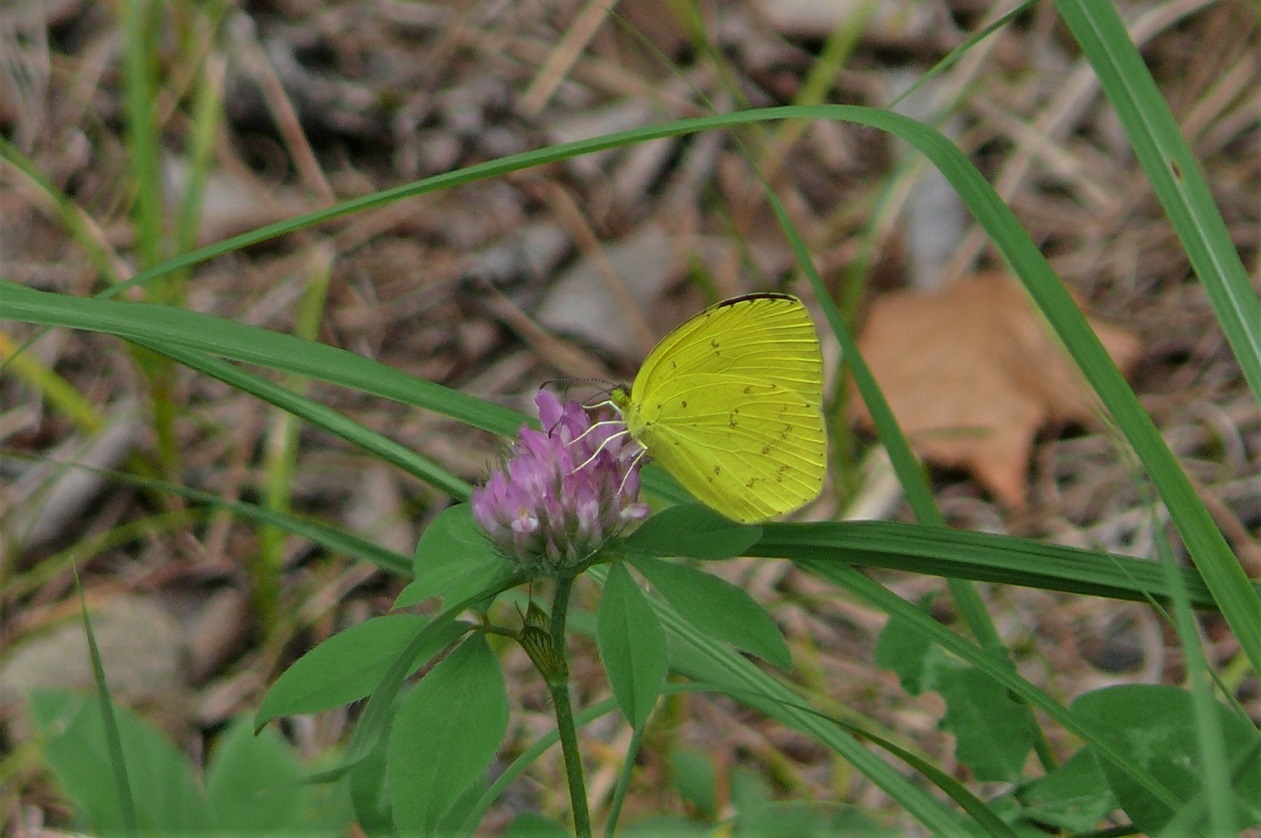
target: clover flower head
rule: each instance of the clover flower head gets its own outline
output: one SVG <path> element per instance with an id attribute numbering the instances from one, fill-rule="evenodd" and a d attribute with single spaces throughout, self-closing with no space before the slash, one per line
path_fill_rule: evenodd
<path id="1" fill-rule="evenodd" d="M 535 400 L 543 431 L 523 426 L 501 466 L 472 495 L 472 512 L 475 520 L 505 555 L 552 571 L 574 566 L 597 551 L 609 538 L 619 535 L 628 523 L 648 517 L 648 506 L 638 503 L 640 450 L 618 422 L 593 416 L 575 400 L 564 404 L 550 391 L 540 391 Z"/>

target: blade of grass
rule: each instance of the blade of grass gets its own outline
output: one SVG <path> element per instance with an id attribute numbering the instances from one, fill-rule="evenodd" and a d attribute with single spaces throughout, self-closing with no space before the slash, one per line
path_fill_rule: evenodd
<path id="1" fill-rule="evenodd" d="M 855 112 L 843 105 L 804 109 L 822 117 L 824 112 L 892 132 L 917 146 L 947 177 L 1020 279 L 1129 442 L 1153 482 L 1187 548 L 1255 669 L 1261 665 L 1261 598 L 1253 588 L 1174 455 L 1048 263 L 992 187 L 958 149 L 935 130 L 895 114 L 864 109 Z"/>
<path id="2" fill-rule="evenodd" d="M 1217 318 L 1256 399 L 1261 400 L 1261 304 L 1202 171 L 1140 54 L 1135 48 L 1113 4 L 1081 0 L 1056 0 L 1057 10 L 1089 60 L 1195 272 L 1205 288 Z"/>
<path id="3" fill-rule="evenodd" d="M 0 597 L 9 602 L 22 601 L 75 566 L 85 564 L 92 559 L 110 551 L 163 534 L 185 531 L 201 523 L 206 516 L 204 512 L 194 513 L 186 508 L 175 512 L 164 512 L 117 524 L 102 532 L 81 537 L 70 546 L 50 555 L 41 555 L 38 562 L 19 573 L 14 573 L 10 565 L 0 569 Z M 10 453 L 0 448 L 0 455 L 9 459 Z"/>
<path id="4" fill-rule="evenodd" d="M 0 282 L 0 318 L 109 333 L 158 350 L 192 350 L 261 366 L 359 390 L 410 405 L 435 410 L 467 424 L 508 436 L 522 424 L 520 414 L 416 377 L 354 353 L 280 333 L 173 307 L 90 298 L 75 298 Z"/>
<path id="5" fill-rule="evenodd" d="M 12 364 L 13 372 L 25 381 L 76 426 L 82 430 L 92 432 L 100 429 L 106 421 L 99 411 L 71 384 L 53 370 L 40 363 L 35 357 L 25 353 L 19 353 L 16 345 L 7 334 L 0 332 L 0 361 Z"/>
<path id="6" fill-rule="evenodd" d="M 857 341 L 828 294 L 826 286 L 814 266 L 813 260 L 786 210 L 773 192 L 767 187 L 766 195 L 800 266 L 810 282 L 840 345 L 847 365 L 868 407 L 900 482 L 917 519 L 922 524 L 945 528 L 945 520 L 936 503 L 922 469 L 858 348 Z M 1006 650 L 978 593 L 966 582 L 948 577 L 948 584 L 967 625 L 983 647 L 997 651 L 1006 659 Z"/>
<path id="7" fill-rule="evenodd" d="M 670 653 L 672 668 L 692 679 L 734 691 L 749 706 L 815 738 L 846 759 L 927 826 L 944 834 L 956 834 L 960 828 L 957 821 L 938 822 L 941 806 L 913 785 L 908 789 L 903 778 L 847 735 L 842 735 L 816 711 L 802 707 L 801 697 L 727 645 L 699 632 L 676 611 L 655 597 L 650 598 L 661 622 L 671 636 Z M 1114 743 L 1109 733 L 1079 720 L 1066 708 L 1018 674 L 1007 662 L 996 658 L 853 568 L 830 560 L 830 551 L 820 551 L 829 558 L 816 558 L 796 544 L 776 554 L 794 560 L 814 574 L 858 596 L 895 618 L 906 622 L 952 654 L 998 681 L 1034 708 L 1041 710 L 1067 730 L 1096 747 L 1099 754 L 1174 811 L 1179 801 L 1168 789 L 1136 768 L 1129 754 Z M 972 537 L 979 534 L 933 528 L 904 526 L 930 542 L 946 534 Z M 814 525 L 784 524 L 770 525 L 783 532 L 807 529 Z M 598 580 L 603 580 L 603 567 L 594 567 L 588 572 Z M 841 532 L 855 525 L 851 523 L 827 525 Z M 1149 569 L 1158 578 L 1160 571 L 1149 563 Z"/>
<path id="8" fill-rule="evenodd" d="M 209 492 L 121 472 L 90 468 L 77 463 L 53 463 L 62 468 L 84 470 L 101 476 L 113 482 L 154 492 L 175 495 L 196 504 L 234 514 L 262 525 L 275 526 L 307 539 L 332 552 L 371 562 L 386 571 L 408 579 L 412 574 L 412 557 L 394 552 L 352 533 L 315 521 L 293 515 L 283 515 L 249 503 L 225 500 Z M 21 452 L 0 449 L 0 454 L 6 458 L 47 461 Z M 167 520 L 173 513 L 167 513 L 162 520 Z M 102 550 L 111 545 L 104 543 Z M 77 550 L 84 545 L 76 545 Z"/>
<path id="9" fill-rule="evenodd" d="M 1212 694 L 1213 684 L 1211 672 L 1198 627 L 1185 586 L 1180 584 L 1179 567 L 1168 540 L 1163 535 L 1157 538 L 1161 566 L 1167 578 L 1173 605 L 1172 612 L 1187 675 L 1186 680 L 1191 694 L 1193 723 L 1195 727 L 1200 769 L 1203 773 L 1201 789 L 1208 804 L 1208 818 L 1212 835 L 1237 835 L 1239 831 L 1232 799 L 1229 753 L 1224 738 L 1217 706 Z"/>
<path id="10" fill-rule="evenodd" d="M 224 0 L 212 0 L 199 5 L 198 10 L 202 12 L 205 45 L 186 52 L 204 55 L 193 81 L 191 124 L 191 136 L 185 158 L 186 180 L 173 235 L 176 253 L 187 252 L 195 247 L 201 219 L 205 193 L 213 161 L 214 143 L 223 120 L 223 88 L 226 71 L 226 60 L 212 49 L 216 37 L 231 6 Z M 184 301 L 187 281 L 187 272 L 177 272 L 172 279 L 176 286 L 172 294 L 172 300 Z"/>
<path id="11" fill-rule="evenodd" d="M 158 32 L 163 20 L 163 4 L 154 0 L 122 0 L 120 21 L 123 33 L 125 105 L 127 128 L 126 139 L 131 165 L 127 168 L 132 179 L 132 216 L 138 254 L 142 267 L 152 267 L 164 258 L 164 192 L 161 181 L 160 129 L 156 105 L 158 90 Z M 175 396 L 174 368 L 168 359 L 139 350 L 135 352 L 135 358 L 145 376 L 149 395 L 158 459 L 165 474 L 172 477 L 182 472 L 182 451 L 174 428 L 179 411 Z M 154 301 L 176 302 L 171 292 L 177 287 L 176 276 L 170 274 L 160 283 L 145 290 Z"/>
<path id="12" fill-rule="evenodd" d="M 155 107 L 157 70 L 156 28 L 161 22 L 161 5 L 153 0 L 123 0 L 120 10 L 124 44 L 124 63 L 125 101 L 127 120 L 127 143 L 131 163 L 130 172 L 133 179 L 133 214 L 138 250 L 143 265 L 150 268 L 162 259 L 163 196 L 160 177 L 159 129 Z"/>
<path id="13" fill-rule="evenodd" d="M 845 363 L 868 407 L 895 470 L 918 521 L 934 528 L 946 528 L 946 523 L 928 485 L 926 477 L 861 353 L 851 330 L 830 296 L 799 233 L 786 210 L 773 191 L 763 181 L 766 196 L 801 268 L 810 282 L 841 347 Z M 958 611 L 980 646 L 1014 669 L 1014 664 L 989 614 L 983 599 L 967 576 L 943 574 Z M 1050 770 L 1058 762 L 1042 727 L 1036 724 L 1034 740 L 1035 751 L 1044 768 Z"/>
<path id="14" fill-rule="evenodd" d="M 88 647 L 90 661 L 102 718 L 102 728 L 105 738 L 105 744 L 115 783 L 118 804 L 123 826 L 129 835 L 138 835 L 139 831 L 136 810 L 118 726 L 104 668 L 89 616 L 86 597 L 76 567 L 74 575 Z"/>
<path id="15" fill-rule="evenodd" d="M 813 566 L 813 572 L 858 596 L 893 617 L 905 621 L 946 650 L 998 681 L 1031 706 L 1042 711 L 1067 730 L 1096 748 L 1097 752 L 1170 809 L 1175 812 L 1180 802 L 1173 793 L 1156 779 L 1147 775 L 1134 764 L 1131 754 L 1115 742 L 1110 731 L 1081 721 L 1058 702 L 1029 682 L 1008 666 L 935 621 L 932 617 L 855 569 L 812 559 L 802 562 Z"/>
<path id="16" fill-rule="evenodd" d="M 84 252 L 90 262 L 105 279 L 109 286 L 119 285 L 128 269 L 109 245 L 105 234 L 82 208 L 48 180 L 35 163 L 0 133 L 0 159 L 18 173 L 51 205 L 52 213 Z"/>
<path id="17" fill-rule="evenodd" d="M 1013 536 L 951 529 L 888 521 L 853 521 L 849 522 L 762 523 L 762 538 L 746 552 L 748 556 L 805 558 L 814 563 L 874 567 L 1125 600 L 1171 602 L 1175 589 L 1158 562 L 1044 543 Z M 1214 610 L 1217 605 L 1209 588 L 1192 567 L 1178 569 L 1177 586 L 1185 591 L 1193 608 Z M 1254 589 L 1261 593 L 1261 583 L 1253 583 Z"/>
<path id="18" fill-rule="evenodd" d="M 364 357 L 318 343 L 181 309 L 92 298 L 84 299 L 37 291 L 0 280 L 0 318 L 113 334 L 239 387 L 297 414 L 366 449 L 456 497 L 466 498 L 470 486 L 423 458 L 317 404 L 302 399 L 272 383 L 219 361 L 217 356 L 243 361 L 332 383 L 447 415 L 474 427 L 509 437 L 524 423 L 538 424 L 518 413 L 413 376 Z M 688 497 L 653 466 L 645 472 L 645 486 L 662 499 L 680 503 Z"/>
<path id="19" fill-rule="evenodd" d="M 1112 5 L 1079 0 L 1057 0 L 1056 7 L 1090 62 L 1200 282 L 1204 286 L 1219 323 L 1256 399 L 1261 401 L 1261 305 L 1198 163 L 1161 93 Z M 1209 819 L 1213 834 L 1236 834 L 1235 809 L 1231 801 L 1228 750 L 1220 727 L 1199 634 L 1183 594 L 1175 584 L 1173 591 L 1179 638 L 1186 657 L 1193 701 L 1195 729 Z M 1255 592 L 1250 598 L 1243 591 L 1246 580 L 1231 556 L 1214 556 L 1213 561 L 1193 551 L 1193 557 L 1207 578 L 1212 573 L 1222 594 L 1236 597 L 1243 617 L 1258 610 Z M 1255 672 L 1261 653 L 1255 645 L 1261 636 L 1239 637 Z M 1164 564 L 1172 576 L 1177 568 L 1164 542 Z"/>
<path id="20" fill-rule="evenodd" d="M 299 424 L 297 415 L 283 410 L 273 412 L 272 422 L 265 439 L 266 507 L 280 513 L 288 512 L 293 478 L 296 468 Z M 255 561 L 249 563 L 253 584 L 254 601 L 263 626 L 269 631 L 273 628 L 273 619 L 279 604 L 283 560 L 284 532 L 266 525 L 260 532 Z M 306 340 L 312 340 L 317 336 L 324 308 L 334 255 L 330 246 L 325 243 L 317 246 L 311 256 L 311 276 L 299 300 L 295 321 L 295 335 Z M 290 375 L 284 387 L 301 398 L 305 398 L 306 378 Z"/>
<path id="21" fill-rule="evenodd" d="M 911 96 L 919 89 L 956 64 L 978 44 L 1036 5 L 1037 0 L 1025 0 L 1008 11 L 1003 13 L 986 25 L 972 34 L 927 70 L 913 83 L 895 97 L 886 107 L 892 109 Z"/>
<path id="22" fill-rule="evenodd" d="M 257 397 L 369 452 L 391 464 L 460 500 L 466 500 L 471 492 L 469 485 L 436 464 L 398 443 L 351 420 L 327 407 L 295 393 L 280 385 L 233 366 L 216 358 L 191 350 L 167 346 L 161 350 L 177 361 Z"/>

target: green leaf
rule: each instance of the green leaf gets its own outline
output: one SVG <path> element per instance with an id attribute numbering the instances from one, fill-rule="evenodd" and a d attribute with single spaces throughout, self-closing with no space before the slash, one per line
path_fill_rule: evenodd
<path id="1" fill-rule="evenodd" d="M 775 835 L 810 836 L 892 836 L 900 833 L 883 830 L 850 807 L 841 807 L 837 804 L 781 800 L 762 776 L 740 765 L 730 774 L 730 803 L 735 812 L 731 834 L 752 836 Z M 949 834 L 966 834 L 957 825 Z"/>
<path id="2" fill-rule="evenodd" d="M 455 616 L 471 606 L 471 601 L 462 601 L 450 607 L 421 630 L 393 660 L 373 690 L 359 717 L 352 735 L 338 764 L 311 779 L 316 780 L 336 779 L 357 763 L 383 747 L 395 716 L 399 697 L 404 682 L 421 650 L 428 648 L 436 636 L 446 636 L 456 622 Z"/>
<path id="3" fill-rule="evenodd" d="M 431 621 L 427 616 L 407 614 L 392 614 L 371 619 L 336 634 L 316 646 L 292 664 L 275 682 L 263 700 L 256 714 L 255 725 L 258 729 L 277 716 L 310 713 L 332 708 L 363 698 L 374 689 L 397 658 Z M 416 653 L 410 672 L 422 665 L 468 630 L 468 623 L 453 622 L 431 636 Z"/>
<path id="4" fill-rule="evenodd" d="M 457 602 L 485 590 L 491 589 L 511 578 L 515 568 L 496 553 L 489 539 L 473 520 L 470 504 L 458 504 L 443 511 L 427 527 L 417 546 L 413 567 L 414 580 L 406 586 L 394 603 L 396 609 L 437 597 L 448 603 Z"/>
<path id="5" fill-rule="evenodd" d="M 397 831 L 394 826 L 391 809 L 387 794 L 386 773 L 386 747 L 378 747 L 353 766 L 348 773 L 351 800 L 357 822 L 367 835 L 395 835 Z"/>
<path id="6" fill-rule="evenodd" d="M 652 556 L 669 556 L 711 560 L 725 559 L 738 556 L 758 541 L 762 533 L 760 526 L 736 523 L 700 504 L 683 504 L 668 508 L 652 516 L 627 538 L 626 547 L 636 553 Z"/>
<path id="7" fill-rule="evenodd" d="M 877 665 L 895 671 L 908 694 L 917 695 L 926 690 L 937 691 L 945 699 L 947 708 L 940 725 L 956 735 L 956 757 L 971 769 L 978 780 L 1018 781 L 1035 736 L 1034 720 L 1028 707 L 1012 700 L 1006 688 L 982 671 L 965 665 L 948 655 L 908 621 L 893 616 L 878 637 L 875 658 Z M 926 613 L 932 598 L 927 598 L 919 604 Z"/>
<path id="8" fill-rule="evenodd" d="M 958 759 L 969 767 L 978 780 L 1016 782 L 1021 779 L 1024 765 L 1035 738 L 1034 720 L 1029 707 L 1012 700 L 1005 688 L 981 671 L 969 667 L 942 674 L 936 688 L 947 702 L 947 710 L 941 722 L 942 728 L 952 731 L 956 737 L 955 753 Z"/>
<path id="9" fill-rule="evenodd" d="M 678 815 L 663 814 L 651 816 L 625 825 L 617 830 L 616 834 L 622 838 L 659 838 L 664 835 L 673 838 L 706 838 L 722 832 L 715 830 L 712 825 L 690 820 Z"/>
<path id="10" fill-rule="evenodd" d="M 675 789 L 681 799 L 706 818 L 711 819 L 716 816 L 718 807 L 716 770 L 713 761 L 708 755 L 693 750 L 679 749 L 670 753 L 670 767 Z"/>
<path id="11" fill-rule="evenodd" d="M 504 834 L 504 838 L 568 838 L 571 834 L 563 825 L 556 821 L 534 812 L 526 812 L 516 817 Z"/>
<path id="12" fill-rule="evenodd" d="M 835 803 L 777 800 L 740 808 L 735 818 L 731 835 L 736 836 L 752 836 L 785 835 L 824 838 L 859 835 L 869 838 L 894 838 L 902 833 L 896 830 L 882 827 L 855 808 Z"/>
<path id="13" fill-rule="evenodd" d="M 70 692 L 37 690 L 30 695 L 30 712 L 44 740 L 43 758 L 71 801 L 86 830 L 95 833 L 116 833 L 124 830 L 123 813 L 106 744 L 101 708 L 97 699 Z M 114 711 L 138 826 L 142 831 L 156 833 L 195 832 L 206 828 L 206 805 L 192 777 L 188 759 L 163 735 L 129 709 L 115 705 Z"/>
<path id="14" fill-rule="evenodd" d="M 918 695 L 925 690 L 935 690 L 941 673 L 960 668 L 959 662 L 951 658 L 925 634 L 918 630 L 908 621 L 891 616 L 878 637 L 874 659 L 877 666 L 896 672 L 902 686 L 910 695 Z M 920 609 L 926 613 L 932 598 L 920 601 Z"/>
<path id="15" fill-rule="evenodd" d="M 792 664 L 790 652 L 775 622 L 766 610 L 741 589 L 720 578 L 689 566 L 642 556 L 629 561 L 675 609 L 700 630 L 761 658 L 782 670 L 790 670 Z"/>
<path id="16" fill-rule="evenodd" d="M 764 536 L 745 555 L 785 558 L 801 563 L 812 560 L 830 565 L 869 566 L 926 574 L 1144 602 L 1151 598 L 1167 602 L 1171 595 L 1170 582 L 1159 562 L 1038 542 L 1027 538 L 887 521 L 763 523 Z M 1217 609 L 1211 592 L 1194 567 L 1179 568 L 1178 584 L 1184 587 L 1195 608 Z M 1261 583 L 1253 583 L 1253 591 L 1261 597 Z"/>
<path id="17" fill-rule="evenodd" d="M 645 724 L 663 687 L 667 669 L 665 634 L 648 601 L 622 562 L 615 562 L 609 569 L 598 611 L 597 637 L 601 655 L 613 693 L 624 715 L 634 728 L 640 728 Z"/>
<path id="18" fill-rule="evenodd" d="M 772 803 L 775 798 L 774 792 L 763 775 L 743 765 L 739 765 L 731 773 L 729 780 L 729 793 L 732 807 L 738 812 L 755 809 Z"/>
<path id="19" fill-rule="evenodd" d="M 949 653 L 988 675 L 1030 706 L 1057 722 L 1068 731 L 1099 748 L 1101 758 L 1106 759 L 1172 808 L 1178 799 L 1153 778 L 1134 766 L 1126 751 L 1107 738 L 1107 732 L 1101 725 L 1089 723 L 1020 676 L 1007 660 L 992 652 L 987 652 L 921 612 L 914 606 L 858 570 L 833 563 L 810 561 L 806 569 L 891 615 L 910 623 Z M 672 647 L 672 662 L 679 670 L 692 675 L 682 662 L 681 644 Z M 909 800 L 913 797 L 904 789 L 899 791 L 899 800 Z M 863 772 L 873 774 L 880 769 L 878 765 L 868 765 Z M 852 760 L 863 759 L 861 752 L 846 756 Z M 935 822 L 941 822 L 936 813 L 925 810 Z M 949 831 L 949 827 L 943 823 L 935 831 Z"/>
<path id="20" fill-rule="evenodd" d="M 1110 730 L 1117 745 L 1128 751 L 1135 766 L 1165 786 L 1185 802 L 1199 794 L 1203 775 L 1192 719 L 1192 698 L 1189 692 L 1172 686 L 1135 684 L 1106 688 L 1084 694 L 1071 705 L 1073 714 Z M 1258 757 L 1258 733 L 1252 723 L 1219 704 L 1221 729 L 1236 761 L 1249 760 L 1246 765 L 1229 765 L 1231 777 L 1235 777 L 1234 794 L 1240 828 L 1261 822 L 1261 761 Z M 1120 805 L 1142 832 L 1154 834 L 1160 831 L 1175 813 L 1154 798 L 1111 764 L 1099 759 L 1101 769 Z"/>
<path id="21" fill-rule="evenodd" d="M 1023 806 L 1023 817 L 1038 824 L 1053 826 L 1071 833 L 1086 832 L 1094 828 L 1106 814 L 1118 808 L 1117 800 L 1100 768 L 1099 762 L 1085 749 L 1081 749 L 1069 759 L 1047 774 L 1024 785 L 1016 796 Z"/>
<path id="22" fill-rule="evenodd" d="M 388 742 L 386 774 L 395 825 L 401 834 L 433 835 L 445 812 L 460 800 L 463 793 L 484 778 L 485 771 L 496 754 L 508 725 L 508 704 L 500 665 L 483 637 L 476 634 L 431 670 L 399 705 Z"/>
<path id="23" fill-rule="evenodd" d="M 234 721 L 219 740 L 206 774 L 206 790 L 212 828 L 226 833 L 273 832 L 302 827 L 303 806 L 306 789 L 300 782 L 301 768 L 286 741 L 273 729 L 265 729 L 255 736 L 248 718 L 242 717 Z"/>

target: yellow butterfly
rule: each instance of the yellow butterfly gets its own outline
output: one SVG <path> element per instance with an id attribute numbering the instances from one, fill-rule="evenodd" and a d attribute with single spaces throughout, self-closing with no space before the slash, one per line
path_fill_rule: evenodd
<path id="1" fill-rule="evenodd" d="M 695 497 L 722 514 L 742 522 L 763 521 L 798 508 L 819 495 L 825 474 L 827 442 L 822 413 L 822 360 L 818 338 L 806 308 L 799 298 L 784 294 L 764 293 L 731 298 L 708 308 L 669 333 L 648 355 L 629 390 L 617 386 L 610 395 L 632 436 Z"/>

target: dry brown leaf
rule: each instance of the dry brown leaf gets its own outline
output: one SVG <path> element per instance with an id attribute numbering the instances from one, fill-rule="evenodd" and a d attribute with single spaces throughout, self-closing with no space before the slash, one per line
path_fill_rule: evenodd
<path id="1" fill-rule="evenodd" d="M 883 296 L 873 303 L 858 344 L 902 429 L 918 453 L 928 461 L 970 471 L 1006 505 L 1022 509 L 1026 500 L 1026 470 L 1035 433 L 1046 423 L 1060 421 L 1093 422 L 1096 400 L 1021 288 L 1006 276 L 987 272 L 953 284 L 939 293 L 902 292 Z M 1140 339 L 1126 330 L 1091 320 L 1091 325 L 1120 369 L 1128 373 L 1140 356 Z M 872 427 L 871 416 L 860 399 L 854 398 L 851 418 L 864 427 Z"/>

